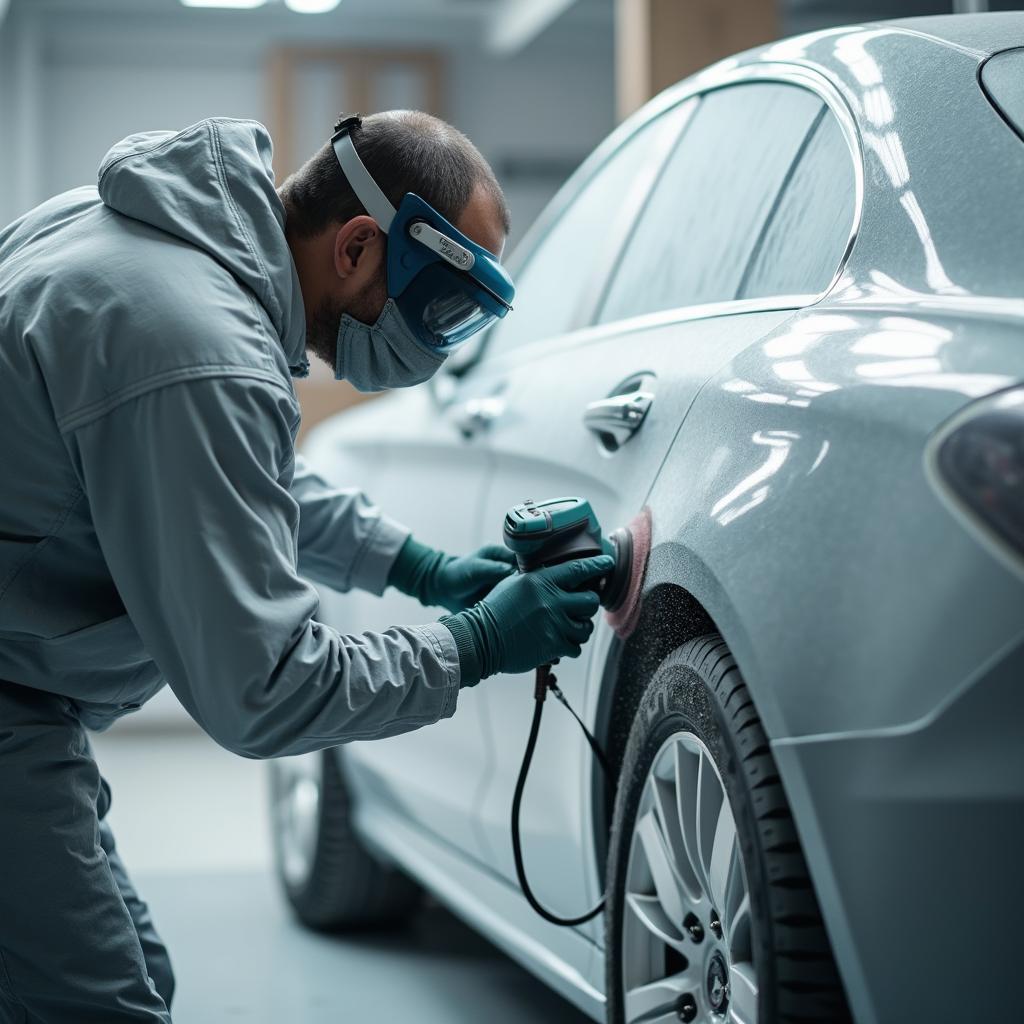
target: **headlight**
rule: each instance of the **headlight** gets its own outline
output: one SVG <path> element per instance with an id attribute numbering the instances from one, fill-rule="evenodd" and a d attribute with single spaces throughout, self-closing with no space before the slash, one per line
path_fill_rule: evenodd
<path id="1" fill-rule="evenodd" d="M 971 517 L 985 526 L 996 538 L 1019 554 L 1024 554 L 1024 388 L 1017 388 L 977 402 L 957 417 L 940 437 L 934 463 L 948 490 Z"/>

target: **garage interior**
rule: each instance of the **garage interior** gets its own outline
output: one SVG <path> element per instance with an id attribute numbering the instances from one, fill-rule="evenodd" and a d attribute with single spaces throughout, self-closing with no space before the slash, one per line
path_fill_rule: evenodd
<path id="1" fill-rule="evenodd" d="M 133 131 L 181 127 L 212 115 L 259 119 L 273 134 L 275 174 L 280 181 L 326 138 L 338 112 L 417 107 L 438 114 L 468 134 L 493 166 L 508 195 L 514 246 L 576 167 L 616 125 L 667 86 L 730 54 L 797 33 L 881 18 L 1012 9 L 1009 3 L 961 0 L 946 4 L 924 0 L 560 0 L 342 0 L 320 13 L 302 13 L 302 2 L 217 3 L 213 0 L 0 0 L 0 168 L 0 223 L 6 224 L 51 195 L 95 180 L 97 165 L 110 144 Z M 273 878 L 266 766 L 227 754 L 200 732 L 167 688 L 152 703 L 91 740 L 113 794 L 110 817 L 120 850 L 170 949 L 178 980 L 174 1019 L 199 1024 L 238 1020 L 258 1024 L 417 1020 L 418 1024 L 536 1020 L 579 1024 L 589 1019 L 435 902 L 408 929 L 341 936 L 314 935 L 294 921 Z M 305 432 L 328 416 L 367 399 L 319 365 L 298 386 Z"/>

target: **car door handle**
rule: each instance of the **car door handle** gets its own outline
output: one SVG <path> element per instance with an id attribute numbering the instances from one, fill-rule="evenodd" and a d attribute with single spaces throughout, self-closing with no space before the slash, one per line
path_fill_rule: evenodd
<path id="1" fill-rule="evenodd" d="M 626 443 L 641 426 L 654 400 L 653 392 L 638 390 L 592 402 L 587 405 L 584 416 L 584 423 L 587 429 L 596 434 L 604 442 L 611 438 L 616 448 Z"/>
<path id="2" fill-rule="evenodd" d="M 457 408 L 453 414 L 453 422 L 462 435 L 467 439 L 486 429 L 504 413 L 506 406 L 506 402 L 504 398 L 497 396 L 470 399 Z"/>

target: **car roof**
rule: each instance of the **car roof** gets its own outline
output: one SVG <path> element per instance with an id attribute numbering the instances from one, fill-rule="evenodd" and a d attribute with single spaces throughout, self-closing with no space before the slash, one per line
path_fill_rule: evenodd
<path id="1" fill-rule="evenodd" d="M 805 63 L 809 57 L 819 68 L 827 73 L 831 67 L 841 71 L 839 64 L 829 58 L 828 51 L 843 40 L 869 36 L 905 37 L 908 41 L 914 39 L 925 45 L 933 44 L 937 50 L 946 49 L 966 54 L 979 63 L 994 53 L 1024 46 L 1024 10 L 963 15 L 942 15 L 902 19 L 866 21 L 812 31 L 778 40 L 749 49 L 710 66 L 693 77 L 699 79 L 719 71 L 722 67 L 753 64 L 776 60 Z"/>
<path id="2" fill-rule="evenodd" d="M 1024 46 L 1024 11 L 1008 11 L 973 14 L 942 15 L 904 19 L 873 23 L 873 26 L 903 30 L 911 33 L 928 36 L 940 43 L 959 48 L 971 49 L 985 56 L 1010 48 Z"/>

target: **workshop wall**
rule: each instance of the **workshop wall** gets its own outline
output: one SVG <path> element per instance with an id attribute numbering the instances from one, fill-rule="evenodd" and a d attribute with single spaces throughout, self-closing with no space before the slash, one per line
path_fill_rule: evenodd
<path id="1" fill-rule="evenodd" d="M 132 131 L 181 127 L 214 113 L 271 122 L 267 58 L 274 45 L 422 46 L 443 54 L 446 65 L 443 115 L 467 133 L 496 167 L 506 186 L 518 238 L 575 164 L 612 128 L 614 115 L 611 18 L 597 21 L 584 33 L 576 25 L 553 29 L 511 58 L 482 54 L 473 22 L 415 26 L 415 39 L 402 38 L 399 29 L 357 21 L 255 12 L 188 11 L 172 2 L 139 4 L 59 3 L 48 0 L 13 0 L 0 32 L 0 122 L 5 142 L 0 151 L 0 222 L 4 223 L 51 195 L 76 185 L 93 183 L 100 158 L 110 144 Z M 296 138 L 324 137 L 330 126 L 319 123 L 338 109 L 327 96 L 308 108 L 309 123 L 298 127 Z"/>

